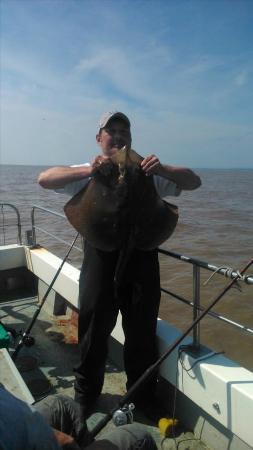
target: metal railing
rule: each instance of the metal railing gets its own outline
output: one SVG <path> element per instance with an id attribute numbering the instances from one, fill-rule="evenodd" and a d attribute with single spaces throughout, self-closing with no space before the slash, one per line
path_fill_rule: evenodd
<path id="1" fill-rule="evenodd" d="M 225 276 L 228 278 L 233 279 L 238 278 L 238 282 L 242 282 L 249 285 L 253 285 L 253 276 L 250 275 L 240 276 L 240 272 L 228 267 L 218 267 L 214 265 L 196 258 L 190 257 L 174 252 L 159 248 L 159 253 L 179 260 L 191 264 L 193 268 L 192 280 L 193 290 L 193 302 L 167 289 L 161 287 L 161 291 L 167 294 L 189 306 L 193 308 L 193 319 L 194 321 L 205 308 L 200 306 L 200 268 Z M 253 329 L 252 329 L 225 317 L 223 315 L 210 311 L 209 311 L 208 315 L 249 334 L 253 335 Z M 198 348 L 200 344 L 200 323 L 193 329 L 193 345 Z"/>
<path id="2" fill-rule="evenodd" d="M 193 292 L 193 302 L 175 293 L 161 287 L 161 291 L 169 295 L 193 308 L 193 320 L 195 320 L 203 309 L 200 304 L 200 270 L 201 268 L 227 277 L 233 279 L 238 277 L 238 271 L 227 267 L 219 267 L 201 260 L 183 255 L 178 253 L 159 248 L 159 253 L 191 264 L 193 268 L 192 278 Z M 46 231 L 35 225 L 35 209 L 66 219 L 65 215 L 56 212 L 36 205 L 33 205 L 31 216 L 32 220 L 32 226 L 33 242 L 36 243 L 36 229 L 44 232 Z M 208 315 L 223 322 L 252 335 L 253 335 L 253 330 L 243 325 L 229 319 L 217 313 L 210 311 Z M 200 344 L 200 324 L 197 324 L 193 331 L 193 345 L 198 348 Z M 239 278 L 239 281 L 249 284 L 253 284 L 253 276 L 244 276 Z M 45 232 L 59 241 L 68 245 L 69 243 L 49 233 Z M 78 247 L 73 247 L 81 251 L 84 251 Z"/>
<path id="3" fill-rule="evenodd" d="M 253 276 L 249 275 L 240 276 L 240 272 L 231 268 L 225 267 L 218 267 L 214 265 L 196 258 L 190 257 L 161 248 L 158 249 L 159 253 L 192 265 L 193 270 L 192 275 L 192 287 L 193 291 L 192 300 L 187 299 L 180 295 L 165 288 L 161 287 L 161 291 L 169 295 L 183 303 L 193 308 L 193 320 L 195 320 L 204 309 L 200 304 L 200 269 L 204 269 L 231 279 L 238 278 L 238 282 L 244 283 L 248 285 L 253 285 Z M 29 245 L 36 245 L 36 230 L 42 232 L 60 242 L 70 246 L 69 242 L 64 240 L 40 227 L 35 224 L 35 212 L 36 210 L 62 218 L 67 221 L 65 215 L 49 209 L 34 204 L 31 211 L 31 222 L 32 224 L 31 237 Z M 239 330 L 247 333 L 253 335 L 253 329 L 245 326 L 219 314 L 212 311 L 209 311 L 208 315 L 225 323 L 230 325 Z M 197 349 L 200 344 L 200 329 L 199 324 L 193 329 L 193 344 Z M 19 239 L 21 244 L 21 226 L 19 213 L 16 207 L 10 204 L 0 204 L 1 205 L 6 205 L 12 207 L 17 213 L 18 221 Z M 73 246 L 77 250 L 83 253 L 83 249 L 77 246 Z"/>
<path id="4" fill-rule="evenodd" d="M 62 218 L 66 220 L 66 216 L 62 214 L 44 207 L 39 206 L 35 204 L 32 208 L 31 213 L 32 233 L 31 240 L 31 244 L 35 246 L 37 241 L 36 236 L 36 230 L 37 230 L 53 238 L 59 242 L 69 245 L 69 242 L 62 239 L 47 231 L 42 228 L 35 225 L 35 211 L 37 210 L 48 213 L 55 216 Z M 78 246 L 74 246 L 72 247 L 79 251 L 83 253 L 83 248 L 77 247 Z"/>
<path id="5" fill-rule="evenodd" d="M 11 225 L 12 226 L 16 226 L 17 228 L 17 239 L 19 244 L 21 245 L 22 243 L 22 236 L 21 223 L 20 214 L 18 208 L 13 205 L 9 203 L 0 203 L 1 216 L 0 229 L 2 229 L 3 238 L 4 246 L 6 242 L 6 230 L 7 226 L 10 226 L 10 224 L 6 224 L 5 221 L 5 213 L 4 208 L 7 207 L 13 209 L 16 215 L 17 219 L 17 223 Z"/>

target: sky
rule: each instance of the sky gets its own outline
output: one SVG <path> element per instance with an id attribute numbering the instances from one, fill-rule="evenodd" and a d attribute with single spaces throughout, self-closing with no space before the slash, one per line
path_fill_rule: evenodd
<path id="1" fill-rule="evenodd" d="M 1 137 L 0 160 L 1 164 L 54 165 L 78 164 L 89 161 L 100 152 L 95 140 L 100 116 L 106 111 L 122 111 L 130 117 L 134 149 L 143 156 L 155 153 L 163 163 L 199 168 L 253 168 L 253 0 L 17 0 L 0 0 L 1 10 Z"/>

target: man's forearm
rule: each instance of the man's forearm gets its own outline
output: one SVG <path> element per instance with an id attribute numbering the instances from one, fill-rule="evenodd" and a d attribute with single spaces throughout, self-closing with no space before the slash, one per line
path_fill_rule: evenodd
<path id="1" fill-rule="evenodd" d="M 167 178 L 176 183 L 178 187 L 184 190 L 193 190 L 197 188 L 201 185 L 201 180 L 199 176 L 194 172 L 190 169 L 182 167 L 173 166 L 167 165 L 163 165 L 161 164 L 157 173 L 161 177 Z"/>
<path id="2" fill-rule="evenodd" d="M 54 189 L 63 188 L 67 184 L 74 181 L 78 181 L 84 178 L 88 178 L 88 177 L 92 176 L 92 166 L 68 167 L 62 166 L 54 167 L 47 170 L 41 173 L 38 178 L 38 182 L 43 188 L 50 189 Z"/>

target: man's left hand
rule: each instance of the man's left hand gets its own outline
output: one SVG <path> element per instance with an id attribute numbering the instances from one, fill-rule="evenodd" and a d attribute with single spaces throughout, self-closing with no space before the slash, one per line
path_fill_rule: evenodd
<path id="1" fill-rule="evenodd" d="M 160 162 L 160 161 L 156 155 L 149 155 L 142 160 L 141 166 L 146 175 L 159 174 L 159 173 L 161 170 L 162 166 Z"/>

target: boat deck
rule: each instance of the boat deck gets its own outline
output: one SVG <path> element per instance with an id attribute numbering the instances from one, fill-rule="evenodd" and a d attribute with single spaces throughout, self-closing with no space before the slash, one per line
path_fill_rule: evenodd
<path id="1" fill-rule="evenodd" d="M 74 381 L 73 368 L 78 360 L 77 337 L 77 328 L 64 316 L 57 316 L 57 319 L 48 315 L 43 308 L 30 334 L 35 338 L 35 345 L 28 347 L 24 346 L 17 357 L 16 366 L 36 401 L 49 394 L 60 393 L 73 397 L 74 392 L 73 387 Z M 117 405 L 119 398 L 124 395 L 126 378 L 125 373 L 117 368 L 112 362 L 108 361 L 106 367 L 105 381 L 102 394 L 87 422 L 90 430 L 108 412 Z M 7 326 L 13 327 L 16 331 L 25 330 L 31 319 L 37 307 L 37 297 L 25 297 L 21 299 L 1 299 L 0 306 L 0 319 Z M 136 410 L 134 414 L 134 421 L 141 423 L 151 432 L 157 443 L 158 448 L 164 450 L 179 448 L 180 450 L 187 449 L 208 449 L 190 430 L 181 430 L 176 437 L 163 439 L 157 426 Z M 102 432 L 115 426 L 110 421 Z M 15 346 L 12 340 L 10 350 Z"/>

